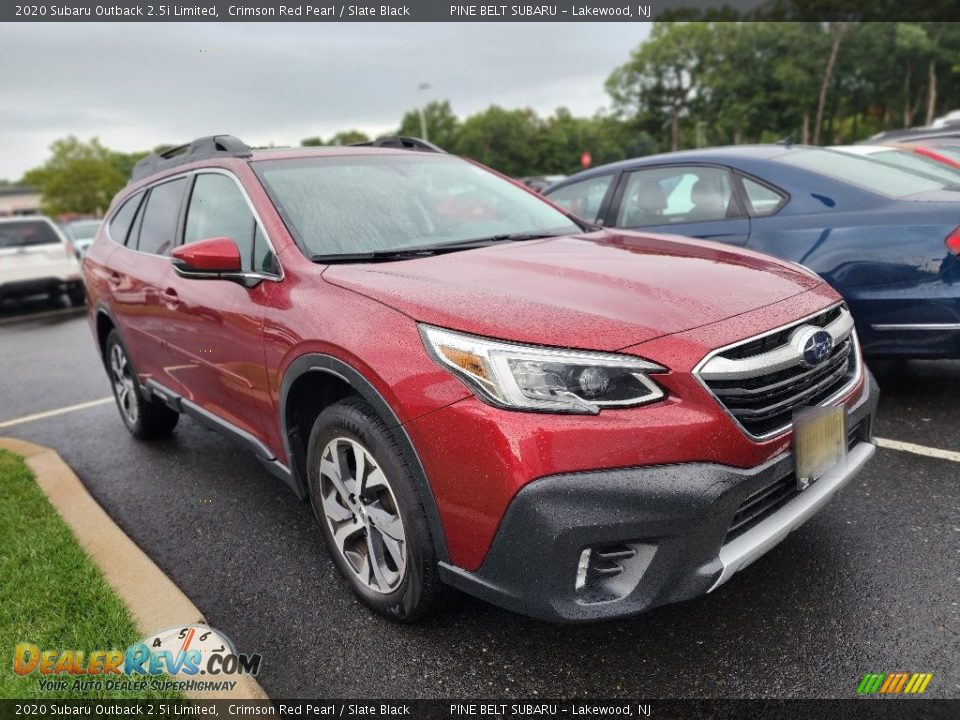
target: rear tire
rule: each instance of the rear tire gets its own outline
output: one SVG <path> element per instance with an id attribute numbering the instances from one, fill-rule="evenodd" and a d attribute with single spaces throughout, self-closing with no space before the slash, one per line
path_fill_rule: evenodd
<path id="1" fill-rule="evenodd" d="M 141 387 L 126 350 L 116 330 L 111 330 L 105 344 L 105 362 L 121 418 L 129 431 L 136 438 L 145 440 L 169 435 L 179 421 L 179 414 L 165 405 L 149 397 Z"/>
<path id="2" fill-rule="evenodd" d="M 424 509 L 412 474 L 391 431 L 368 403 L 353 396 L 327 407 L 315 421 L 308 444 L 307 469 L 311 503 L 321 526 L 328 550 L 337 568 L 357 595 L 375 612 L 396 621 L 410 623 L 418 621 L 435 609 L 445 590 L 439 576 L 438 560 Z"/>

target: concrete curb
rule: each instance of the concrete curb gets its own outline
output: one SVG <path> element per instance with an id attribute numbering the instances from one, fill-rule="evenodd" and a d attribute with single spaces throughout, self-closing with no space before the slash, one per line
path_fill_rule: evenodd
<path id="1" fill-rule="evenodd" d="M 101 571 L 106 581 L 124 601 L 144 636 L 162 629 L 183 625 L 206 622 L 200 610 L 114 522 L 89 493 L 76 475 L 54 450 L 18 439 L 0 438 L 0 447 L 22 456 L 35 475 L 37 484 L 72 531 L 77 540 Z M 255 678 L 245 675 L 239 676 L 233 691 L 187 692 L 187 697 L 198 699 L 269 699 Z"/>

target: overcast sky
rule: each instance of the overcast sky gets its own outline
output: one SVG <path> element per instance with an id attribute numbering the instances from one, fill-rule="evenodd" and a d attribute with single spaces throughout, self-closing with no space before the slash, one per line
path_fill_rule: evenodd
<path id="1" fill-rule="evenodd" d="M 106 146 L 128 152 L 216 133 L 235 134 L 251 144 L 298 144 L 302 138 L 355 128 L 374 134 L 396 128 L 404 111 L 430 99 L 449 99 L 460 118 L 496 103 L 505 107 L 531 107 L 546 115 L 561 105 L 588 116 L 608 104 L 603 81 L 648 34 L 649 26 L 641 23 L 607 24 L 300 24 L 286 23 L 160 24 L 0 24 L 0 178 L 18 179 L 25 170 L 44 161 L 51 141 L 70 134 L 86 139 L 97 135 Z M 431 90 L 417 93 L 418 84 L 431 83 Z"/>

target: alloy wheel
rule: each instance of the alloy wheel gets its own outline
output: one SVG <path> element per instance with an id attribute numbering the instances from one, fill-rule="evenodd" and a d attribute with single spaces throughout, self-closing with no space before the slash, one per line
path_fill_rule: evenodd
<path id="1" fill-rule="evenodd" d="M 407 552 L 404 527 L 393 491 L 386 476 L 369 451 L 359 443 L 344 436 L 330 441 L 323 451 L 320 464 L 320 498 L 326 521 L 337 550 L 355 575 L 370 590 L 383 594 L 396 590 L 404 578 Z"/>
<path id="2" fill-rule="evenodd" d="M 132 426 L 136 424 L 139 412 L 139 407 L 134 378 L 132 369 L 125 353 L 119 344 L 114 344 L 111 349 L 110 358 L 111 377 L 116 398 L 120 409 L 128 425 Z"/>

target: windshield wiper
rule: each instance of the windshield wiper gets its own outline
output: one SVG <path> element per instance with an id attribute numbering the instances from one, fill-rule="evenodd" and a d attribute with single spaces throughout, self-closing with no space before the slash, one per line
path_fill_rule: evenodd
<path id="1" fill-rule="evenodd" d="M 538 232 L 540 233 L 511 233 L 421 247 L 351 253 L 325 254 L 316 254 L 310 257 L 313 262 L 326 264 L 402 260 L 428 256 L 469 249 L 487 247 L 494 243 L 542 239 L 561 236 L 555 234 Z"/>
<path id="2" fill-rule="evenodd" d="M 411 248 L 407 249 L 386 250 L 350 253 L 322 254 L 312 255 L 310 259 L 314 262 L 328 264 L 358 262 L 371 262 L 408 259 L 418 257 L 426 257 L 437 253 L 433 248 Z"/>
<path id="3" fill-rule="evenodd" d="M 535 232 L 527 232 L 519 233 L 508 233 L 440 244 L 431 247 L 442 249 L 467 249 L 475 247 L 484 247 L 494 243 L 505 242 L 513 242 L 544 239 L 563 236 L 555 233 Z"/>

